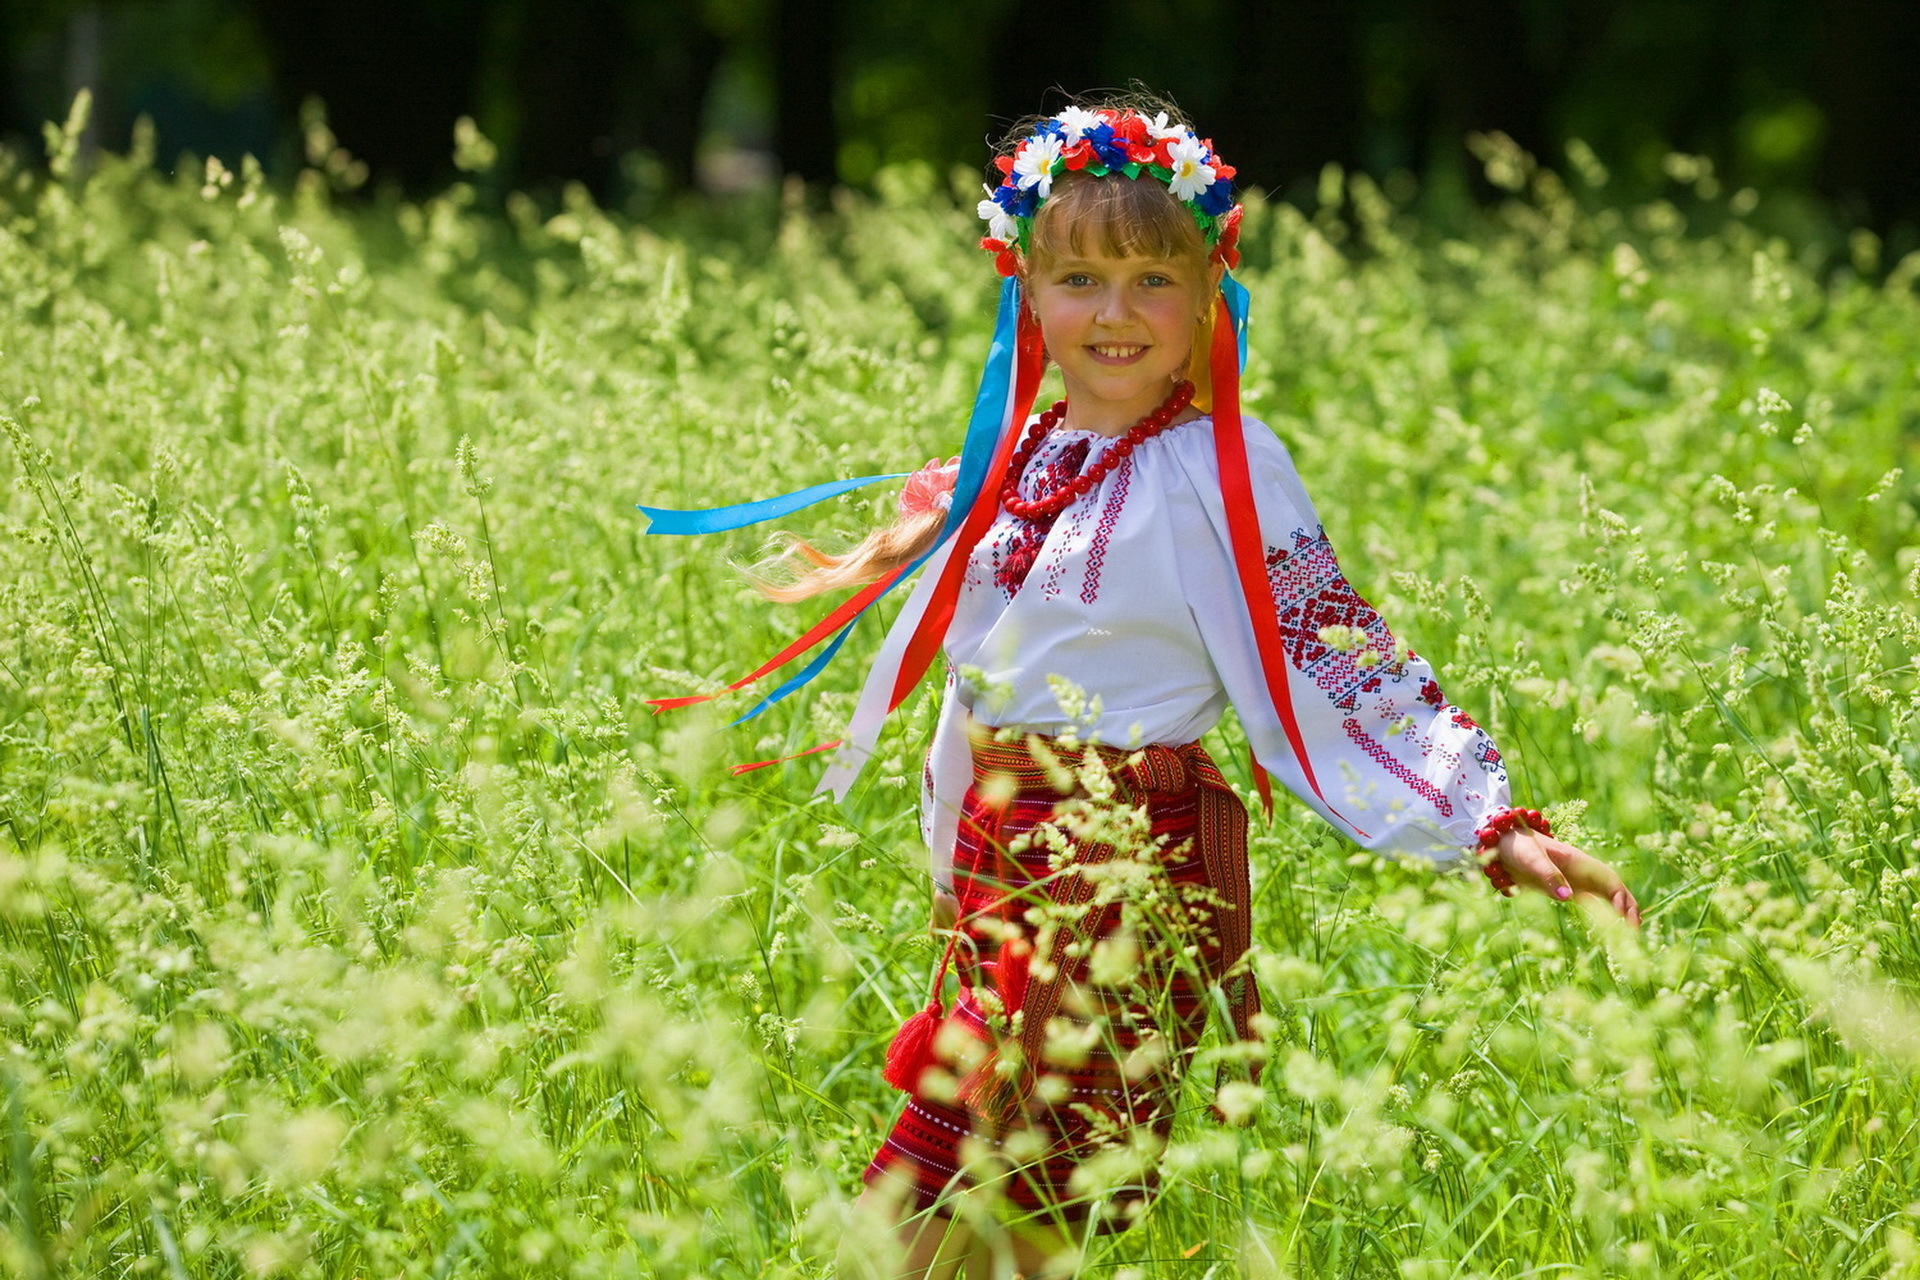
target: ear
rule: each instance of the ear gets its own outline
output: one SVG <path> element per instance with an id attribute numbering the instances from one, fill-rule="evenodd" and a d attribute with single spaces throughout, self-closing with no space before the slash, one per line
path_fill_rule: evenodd
<path id="1" fill-rule="evenodd" d="M 1015 274 L 1020 289 L 1020 304 L 1023 314 L 1037 324 L 1038 318 L 1033 295 L 1033 278 L 1028 261 L 1023 257 L 1018 260 L 1018 269 Z"/>
<path id="2" fill-rule="evenodd" d="M 1212 397 L 1210 360 L 1213 328 L 1218 307 L 1219 287 L 1223 264 L 1215 264 L 1208 273 L 1209 285 L 1204 301 L 1206 309 L 1196 323 L 1193 343 L 1184 375 L 1194 386 L 1193 407 L 1203 413 L 1211 413 Z"/>

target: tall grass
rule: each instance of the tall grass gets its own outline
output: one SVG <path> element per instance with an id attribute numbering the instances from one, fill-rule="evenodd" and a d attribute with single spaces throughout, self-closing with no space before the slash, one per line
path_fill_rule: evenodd
<path id="1" fill-rule="evenodd" d="M 16 1276 L 821 1275 L 894 1096 L 879 1081 L 880 1047 L 921 997 L 931 955 L 911 782 L 932 709 L 916 700 L 846 809 L 810 797 L 810 764 L 731 777 L 726 768 L 836 736 L 876 626 L 821 689 L 737 730 L 695 711 L 654 720 L 640 699 L 714 687 L 774 648 L 809 615 L 760 603 L 727 566 L 758 552 L 750 533 L 690 544 L 642 537 L 635 500 L 704 505 L 918 461 L 956 441 L 986 335 L 993 283 L 952 192 L 910 170 L 825 215 L 704 213 L 646 228 L 576 198 L 487 215 L 464 186 L 422 203 L 335 209 L 323 165 L 280 192 L 251 170 L 163 177 L 139 151 L 81 173 L 61 132 L 47 176 L 0 158 L 0 692 L 0 1266 Z M 1329 174 L 1314 214 L 1254 202 L 1244 232 L 1255 311 L 1247 400 L 1291 446 L 1354 579 L 1502 743 L 1527 796 L 1633 879 L 1650 919 L 1637 938 L 1575 911 L 1355 855 L 1291 805 L 1256 838 L 1257 949 L 1273 1024 L 1272 1065 L 1250 1127 L 1214 1126 L 1198 1072 L 1167 1158 L 1167 1191 L 1142 1226 L 1087 1250 L 1088 1276 L 1871 1276 L 1915 1274 L 1920 1060 L 1915 498 L 1920 263 L 1831 262 L 1754 230 L 1750 192 L 1623 208 L 1495 146 L 1487 158 L 1513 199 L 1460 239 L 1423 231 L 1367 181 Z M 885 493 L 822 509 L 812 526 L 854 537 L 891 501 Z"/>

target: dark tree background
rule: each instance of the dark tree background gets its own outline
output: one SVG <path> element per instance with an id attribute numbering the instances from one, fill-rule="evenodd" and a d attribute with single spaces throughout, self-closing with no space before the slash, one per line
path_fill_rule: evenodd
<path id="1" fill-rule="evenodd" d="M 574 180 L 609 202 L 689 188 L 739 189 L 788 173 L 815 184 L 867 182 L 881 165 L 910 159 L 975 168 L 1011 122 L 1079 91 L 1142 81 L 1180 101 L 1250 179 L 1279 192 L 1306 191 L 1327 162 L 1483 194 L 1462 140 L 1469 131 L 1501 130 L 1555 165 L 1570 138 L 1585 139 L 1625 185 L 1658 186 L 1663 157 L 1675 149 L 1711 157 L 1725 182 L 1819 194 L 1845 219 L 1886 229 L 1920 225 L 1920 115 L 1907 89 L 1920 62 L 1920 1 L 1896 0 L 1112 0 L 1096 10 L 1045 0 L 610 0 L 0 0 L 0 134 L 28 151 L 83 83 L 97 96 L 97 144 L 123 148 L 139 114 L 155 121 L 161 156 L 254 153 L 281 173 L 302 161 L 302 104 L 320 99 L 333 135 L 382 183 L 420 194 L 451 180 L 451 126 L 466 114 L 500 147 L 492 183 L 549 193 Z"/>

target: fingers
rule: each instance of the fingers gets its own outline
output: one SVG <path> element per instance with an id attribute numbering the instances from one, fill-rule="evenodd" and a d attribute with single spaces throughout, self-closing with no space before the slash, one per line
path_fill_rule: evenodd
<path id="1" fill-rule="evenodd" d="M 1580 892 L 1586 892 L 1605 899 L 1621 917 L 1637 928 L 1641 924 L 1640 910 L 1636 899 L 1619 874 L 1611 866 L 1569 846 L 1565 846 L 1571 858 L 1562 864 Z"/>
<path id="2" fill-rule="evenodd" d="M 1512 874 L 1536 885 L 1562 902 L 1572 897 L 1573 889 L 1566 876 L 1549 853 L 1544 841 L 1530 830 L 1514 830 L 1502 835 L 1499 847 L 1501 860 Z"/>
<path id="3" fill-rule="evenodd" d="M 1637 901 L 1618 873 L 1606 863 L 1565 842 L 1536 835 L 1537 842 L 1542 846 L 1545 854 L 1557 867 L 1575 893 L 1591 895 L 1606 902 L 1623 918 L 1637 928 L 1640 924 L 1640 913 Z"/>
<path id="4" fill-rule="evenodd" d="M 956 925 L 958 914 L 958 898 L 948 893 L 936 891 L 933 897 L 930 930 L 936 936 L 951 931 Z"/>

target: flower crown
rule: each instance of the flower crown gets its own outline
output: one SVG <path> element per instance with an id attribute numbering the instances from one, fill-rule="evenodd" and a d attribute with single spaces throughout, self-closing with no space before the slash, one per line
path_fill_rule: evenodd
<path id="1" fill-rule="evenodd" d="M 981 247 L 995 253 L 1000 274 L 1016 275 L 1019 255 L 1029 248 L 1033 217 L 1051 194 L 1054 179 L 1068 172 L 1084 172 L 1097 178 L 1116 173 L 1132 179 L 1146 173 L 1167 184 L 1172 194 L 1189 208 L 1212 250 L 1212 259 L 1238 266 L 1237 240 L 1241 209 L 1234 201 L 1232 180 L 1237 170 L 1221 161 L 1208 140 L 1199 139 L 1186 124 L 1170 124 L 1165 111 L 1150 119 L 1134 111 L 1070 107 L 1038 126 L 1012 153 L 994 159 L 1004 178 L 978 206 L 979 216 L 989 224 Z"/>

